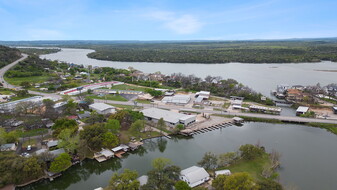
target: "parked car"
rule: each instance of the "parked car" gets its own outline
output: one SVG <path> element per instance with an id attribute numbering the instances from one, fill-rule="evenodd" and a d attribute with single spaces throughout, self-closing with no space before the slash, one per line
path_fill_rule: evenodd
<path id="1" fill-rule="evenodd" d="M 32 148 L 32 146 L 30 145 L 27 146 L 27 151 L 30 151 Z"/>

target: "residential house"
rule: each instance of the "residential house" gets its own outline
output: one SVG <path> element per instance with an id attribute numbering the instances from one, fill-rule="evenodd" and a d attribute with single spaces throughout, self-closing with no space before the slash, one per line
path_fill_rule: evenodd
<path id="1" fill-rule="evenodd" d="M 9 144 L 4 144 L 0 146 L 0 151 L 16 151 L 17 147 L 15 143 L 7 143 Z"/>
<path id="2" fill-rule="evenodd" d="M 202 184 L 206 182 L 210 179 L 210 177 L 206 170 L 204 168 L 196 166 L 192 166 L 192 167 L 185 169 L 180 172 L 180 178 L 181 180 L 186 182 L 192 188 Z"/>

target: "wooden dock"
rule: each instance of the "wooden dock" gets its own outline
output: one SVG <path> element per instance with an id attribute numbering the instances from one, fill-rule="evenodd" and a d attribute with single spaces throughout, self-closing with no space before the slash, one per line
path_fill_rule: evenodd
<path id="1" fill-rule="evenodd" d="M 232 122 L 225 122 L 221 123 L 213 125 L 207 127 L 197 128 L 192 129 L 192 128 L 185 129 L 181 131 L 180 130 L 180 134 L 184 135 L 185 136 L 191 136 L 208 132 L 215 130 L 217 130 L 228 127 L 235 124 Z"/>

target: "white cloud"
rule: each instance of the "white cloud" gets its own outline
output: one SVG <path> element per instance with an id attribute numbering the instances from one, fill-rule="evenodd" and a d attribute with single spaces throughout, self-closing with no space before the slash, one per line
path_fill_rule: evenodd
<path id="1" fill-rule="evenodd" d="M 165 11 L 156 11 L 148 14 L 146 15 L 152 19 L 162 21 L 162 26 L 178 34 L 192 34 L 197 32 L 201 29 L 203 25 L 195 16 L 187 14 L 181 15 L 177 15 L 176 13 Z"/>

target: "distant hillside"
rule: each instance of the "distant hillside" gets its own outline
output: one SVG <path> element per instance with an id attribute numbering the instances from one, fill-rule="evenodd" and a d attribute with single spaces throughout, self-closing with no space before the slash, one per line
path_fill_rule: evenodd
<path id="1" fill-rule="evenodd" d="M 289 63 L 312 62 L 318 62 L 323 60 L 327 60 L 337 62 L 337 38 L 313 38 L 311 39 L 297 39 L 275 40 L 257 40 L 235 41 L 204 41 L 200 40 L 190 41 L 104 41 L 91 40 L 59 41 L 14 41 L 12 42 L 0 41 L 0 44 L 16 46 L 45 46 L 93 49 L 97 51 L 87 55 L 91 58 L 103 60 L 135 62 L 160 62 L 183 63 L 227 63 L 231 62 L 254 63 Z"/>
<path id="2" fill-rule="evenodd" d="M 20 58 L 21 56 L 20 52 L 19 50 L 14 48 L 10 48 L 5 46 L 0 45 L 0 68 L 1 68 L 10 63 Z"/>

